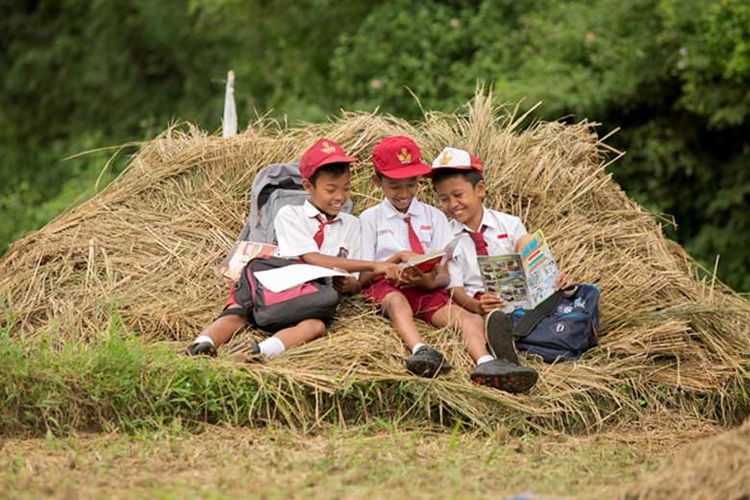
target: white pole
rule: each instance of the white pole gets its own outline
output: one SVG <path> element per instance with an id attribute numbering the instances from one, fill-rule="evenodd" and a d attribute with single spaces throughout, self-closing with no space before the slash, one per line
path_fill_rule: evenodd
<path id="1" fill-rule="evenodd" d="M 234 96 L 234 85 L 235 77 L 234 73 L 231 69 L 227 75 L 227 81 L 226 86 L 224 108 L 222 124 L 222 135 L 224 138 L 233 136 L 237 134 L 237 117 L 236 106 Z"/>

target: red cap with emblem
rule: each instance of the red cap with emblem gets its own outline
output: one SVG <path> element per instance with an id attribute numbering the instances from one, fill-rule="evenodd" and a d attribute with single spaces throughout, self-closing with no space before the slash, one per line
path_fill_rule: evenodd
<path id="1" fill-rule="evenodd" d="M 375 147 L 372 154 L 372 161 L 376 172 L 388 178 L 395 179 L 401 179 L 421 176 L 430 172 L 430 167 L 420 161 L 420 151 L 416 144 L 409 138 L 404 136 L 391 136 L 384 139 L 379 143 Z"/>
<path id="2" fill-rule="evenodd" d="M 322 138 L 317 141 L 304 152 L 299 163 L 300 174 L 303 178 L 308 179 L 322 166 L 337 163 L 354 163 L 358 159 L 346 155 L 341 147 L 334 142 L 324 138 Z"/>

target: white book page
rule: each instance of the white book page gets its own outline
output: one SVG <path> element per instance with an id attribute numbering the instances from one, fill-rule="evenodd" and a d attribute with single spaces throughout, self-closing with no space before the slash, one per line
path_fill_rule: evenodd
<path id="1" fill-rule="evenodd" d="M 263 271 L 255 272 L 254 275 L 263 286 L 271 292 L 278 293 L 293 287 L 307 282 L 326 277 L 345 276 L 353 276 L 347 272 L 337 271 L 329 268 L 307 264 L 294 264 L 284 267 Z"/>

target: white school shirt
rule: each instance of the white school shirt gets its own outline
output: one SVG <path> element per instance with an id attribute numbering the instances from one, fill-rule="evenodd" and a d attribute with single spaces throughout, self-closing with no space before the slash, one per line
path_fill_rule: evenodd
<path id="1" fill-rule="evenodd" d="M 384 261 L 399 251 L 407 250 L 411 251 L 407 222 L 403 221 L 405 216 L 411 216 L 411 224 L 422 246 L 425 253 L 441 250 L 451 239 L 451 231 L 446 216 L 439 210 L 414 198 L 410 204 L 405 214 L 400 212 L 386 199 L 377 205 L 362 212 L 360 218 L 362 225 L 362 237 L 361 250 L 362 258 L 366 260 Z"/>
<path id="2" fill-rule="evenodd" d="M 296 206 L 288 205 L 281 208 L 274 219 L 274 226 L 276 233 L 278 245 L 277 255 L 288 257 L 297 257 L 306 253 L 317 252 L 330 256 L 356 259 L 360 258 L 361 225 L 359 220 L 353 215 L 341 212 L 333 219 L 333 223 L 324 226 L 324 235 L 323 244 L 319 250 L 313 236 L 319 231 L 319 224 L 318 216 L 326 217 L 306 199 L 303 205 Z"/>
<path id="3" fill-rule="evenodd" d="M 451 260 L 448 266 L 450 281 L 448 288 L 463 287 L 466 293 L 472 297 L 478 292 L 484 292 L 484 286 L 478 264 L 476 248 L 472 239 L 466 232 L 471 230 L 465 225 L 455 220 L 451 220 L 450 225 L 454 237 L 463 233 L 467 235 L 460 240 L 455 249 Z M 486 226 L 483 236 L 487 244 L 488 255 L 493 256 L 514 253 L 517 240 L 528 233 L 522 221 L 517 217 L 508 214 L 483 207 L 483 215 L 480 227 Z"/>

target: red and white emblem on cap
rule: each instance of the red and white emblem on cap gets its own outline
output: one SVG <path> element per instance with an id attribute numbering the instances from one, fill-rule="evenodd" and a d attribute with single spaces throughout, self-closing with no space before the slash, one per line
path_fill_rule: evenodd
<path id="1" fill-rule="evenodd" d="M 397 156 L 398 159 L 401 164 L 408 164 L 412 162 L 412 156 L 411 154 L 406 147 L 402 147 L 400 151 Z"/>
<path id="2" fill-rule="evenodd" d="M 330 154 L 336 151 L 336 148 L 332 145 L 327 142 L 323 142 L 321 146 L 321 151 L 325 154 Z"/>

